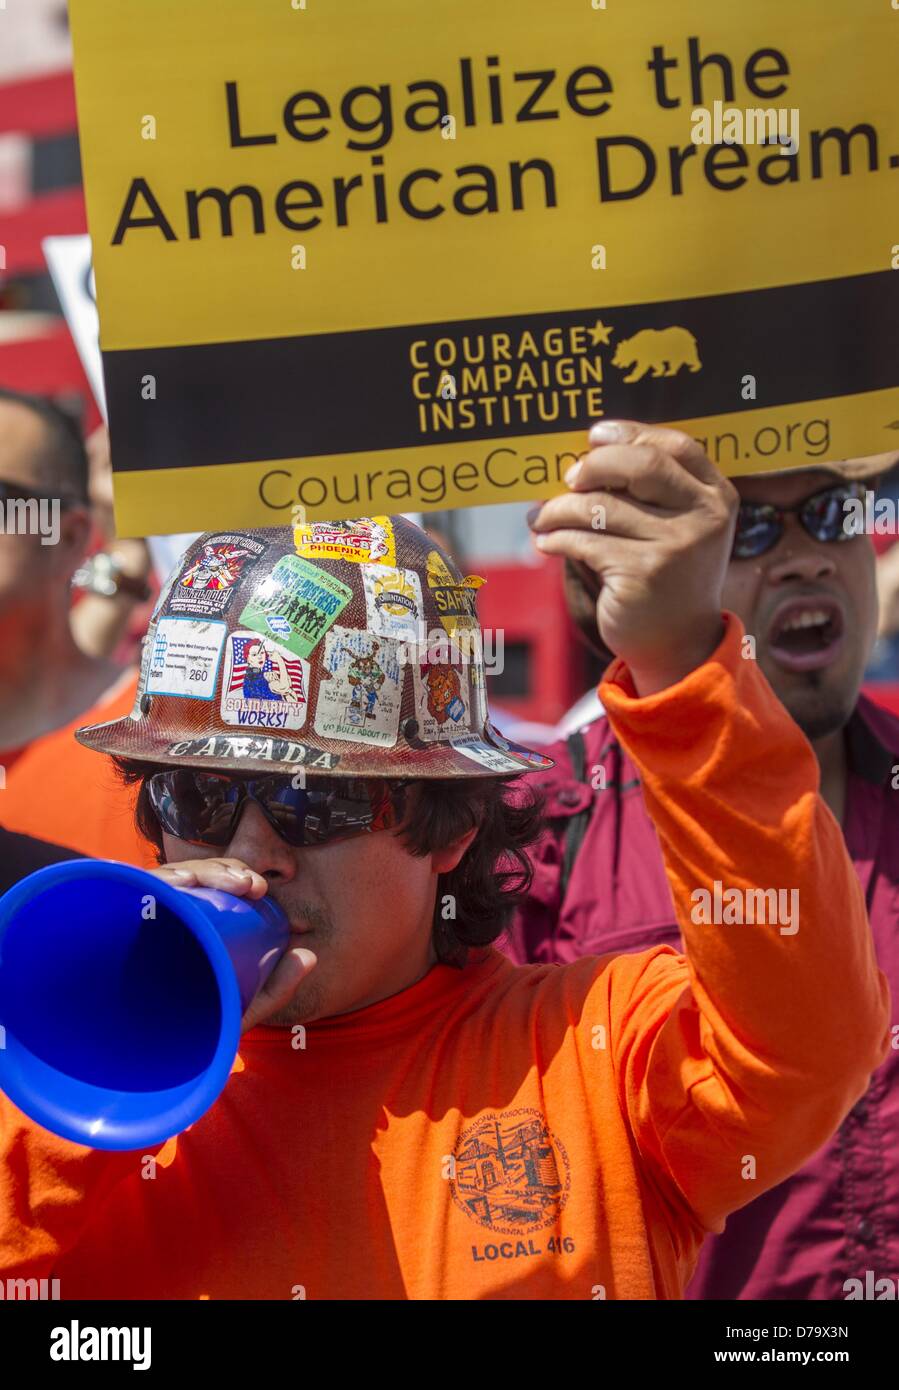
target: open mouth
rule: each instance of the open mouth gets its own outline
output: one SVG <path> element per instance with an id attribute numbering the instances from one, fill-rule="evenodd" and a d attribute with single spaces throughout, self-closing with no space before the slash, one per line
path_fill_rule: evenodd
<path id="1" fill-rule="evenodd" d="M 843 616 L 839 605 L 830 598 L 808 598 L 789 601 L 779 609 L 771 625 L 768 646 L 773 659 L 786 670 L 805 671 L 820 669 L 831 664 L 836 658 L 841 647 L 844 629 Z"/>

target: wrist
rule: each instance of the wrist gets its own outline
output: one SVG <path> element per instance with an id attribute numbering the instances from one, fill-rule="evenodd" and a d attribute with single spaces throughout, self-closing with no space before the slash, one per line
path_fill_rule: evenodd
<path id="1" fill-rule="evenodd" d="M 678 683 L 708 660 L 720 645 L 725 629 L 725 621 L 722 613 L 718 612 L 706 621 L 692 629 L 689 641 L 682 641 L 671 651 L 627 664 L 637 696 L 641 698 L 655 694 Z"/>

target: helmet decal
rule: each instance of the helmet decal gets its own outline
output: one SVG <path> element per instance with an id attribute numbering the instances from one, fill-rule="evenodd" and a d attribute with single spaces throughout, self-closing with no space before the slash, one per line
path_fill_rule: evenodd
<path id="1" fill-rule="evenodd" d="M 181 569 L 168 596 L 167 611 L 171 613 L 217 617 L 226 612 L 234 596 L 237 581 L 243 577 L 248 566 L 265 553 L 266 546 L 246 533 L 228 533 L 205 537 L 183 557 Z"/>
<path id="2" fill-rule="evenodd" d="M 359 563 L 382 562 L 389 565 L 396 564 L 395 536 L 392 519 L 387 515 L 332 522 L 317 522 L 294 527 L 294 541 L 297 554 L 307 558 L 344 560 Z"/>
<path id="3" fill-rule="evenodd" d="M 401 688 L 405 670 L 398 663 L 396 644 L 387 639 L 377 639 L 369 633 L 337 626 L 327 635 L 323 666 L 328 678 L 319 684 L 314 730 L 323 736 L 361 742 L 371 742 L 390 748 L 396 743 L 399 726 Z"/>
<path id="4" fill-rule="evenodd" d="M 327 572 L 293 555 L 283 555 L 257 588 L 240 615 L 240 622 L 265 636 L 276 635 L 293 654 L 300 657 L 308 656 L 353 597 L 352 588 Z"/>
<path id="5" fill-rule="evenodd" d="M 450 556 L 414 523 L 400 515 L 204 534 L 181 557 L 159 595 L 145 642 L 136 700 L 131 716 L 78 731 L 79 741 L 96 750 L 145 761 L 251 772 L 303 770 L 302 776 L 433 778 L 501 776 L 551 764 L 541 756 L 501 739 L 488 721 L 485 651 L 476 607 L 481 578 L 463 575 Z"/>

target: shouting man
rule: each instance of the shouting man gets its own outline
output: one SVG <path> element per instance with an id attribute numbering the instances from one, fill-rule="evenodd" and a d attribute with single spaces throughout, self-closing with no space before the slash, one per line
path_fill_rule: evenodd
<path id="1" fill-rule="evenodd" d="M 899 986 L 896 904 L 899 900 L 899 721 L 859 693 L 877 627 L 875 556 L 870 536 L 858 533 L 855 520 L 872 488 L 899 457 L 892 454 L 735 478 L 740 506 L 723 589 L 723 605 L 738 617 L 752 640 L 748 649 L 779 699 L 810 742 L 819 767 L 821 795 L 840 824 L 866 898 L 877 957 L 893 988 Z M 533 890 L 515 923 L 508 948 L 516 961 L 570 962 L 584 955 L 681 945 L 681 936 L 658 837 L 640 789 L 641 775 L 609 718 L 601 718 L 549 749 L 555 769 L 540 775 L 550 826 L 535 852 Z M 789 1182 L 770 1190 L 729 1219 L 724 1235 L 706 1244 L 688 1296 L 697 1298 L 843 1298 L 852 1295 L 867 1271 L 891 1276 L 899 1265 L 899 1172 L 891 1156 L 899 1135 L 899 1036 L 869 1088 L 832 1140 Z M 602 651 L 596 622 L 598 574 L 567 552 L 566 589 L 571 616 L 588 641 Z M 564 499 L 551 500 L 533 520 L 538 534 L 553 535 Z M 773 779 L 793 774 L 759 729 L 760 755 L 771 759 Z M 710 568 L 707 579 L 718 591 L 719 574 Z"/>

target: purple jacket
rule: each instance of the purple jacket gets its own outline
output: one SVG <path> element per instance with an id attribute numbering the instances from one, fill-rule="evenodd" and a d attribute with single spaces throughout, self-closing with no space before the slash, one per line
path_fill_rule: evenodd
<path id="1" fill-rule="evenodd" d="M 832 1140 L 798 1174 L 730 1216 L 724 1234 L 707 1240 L 687 1296 L 696 1299 L 845 1299 L 845 1280 L 888 1277 L 899 1278 L 899 1035 L 893 1051 Z M 530 896 L 503 946 L 516 961 L 569 962 L 584 955 L 638 951 L 666 942 L 682 949 L 655 830 L 645 810 L 635 769 L 615 740 L 607 721 L 602 717 L 583 731 L 584 770 L 579 777 L 570 740 L 546 749 L 557 763 L 551 771 L 534 774 L 545 795 L 550 827 L 534 851 L 535 873 Z M 866 894 L 876 953 L 899 1000 L 899 790 L 893 791 L 894 764 L 899 772 L 899 720 L 862 696 L 847 728 L 850 773 L 843 829 L 849 851 Z M 852 1046 L 852 1018 L 846 1017 L 846 1046 Z"/>

